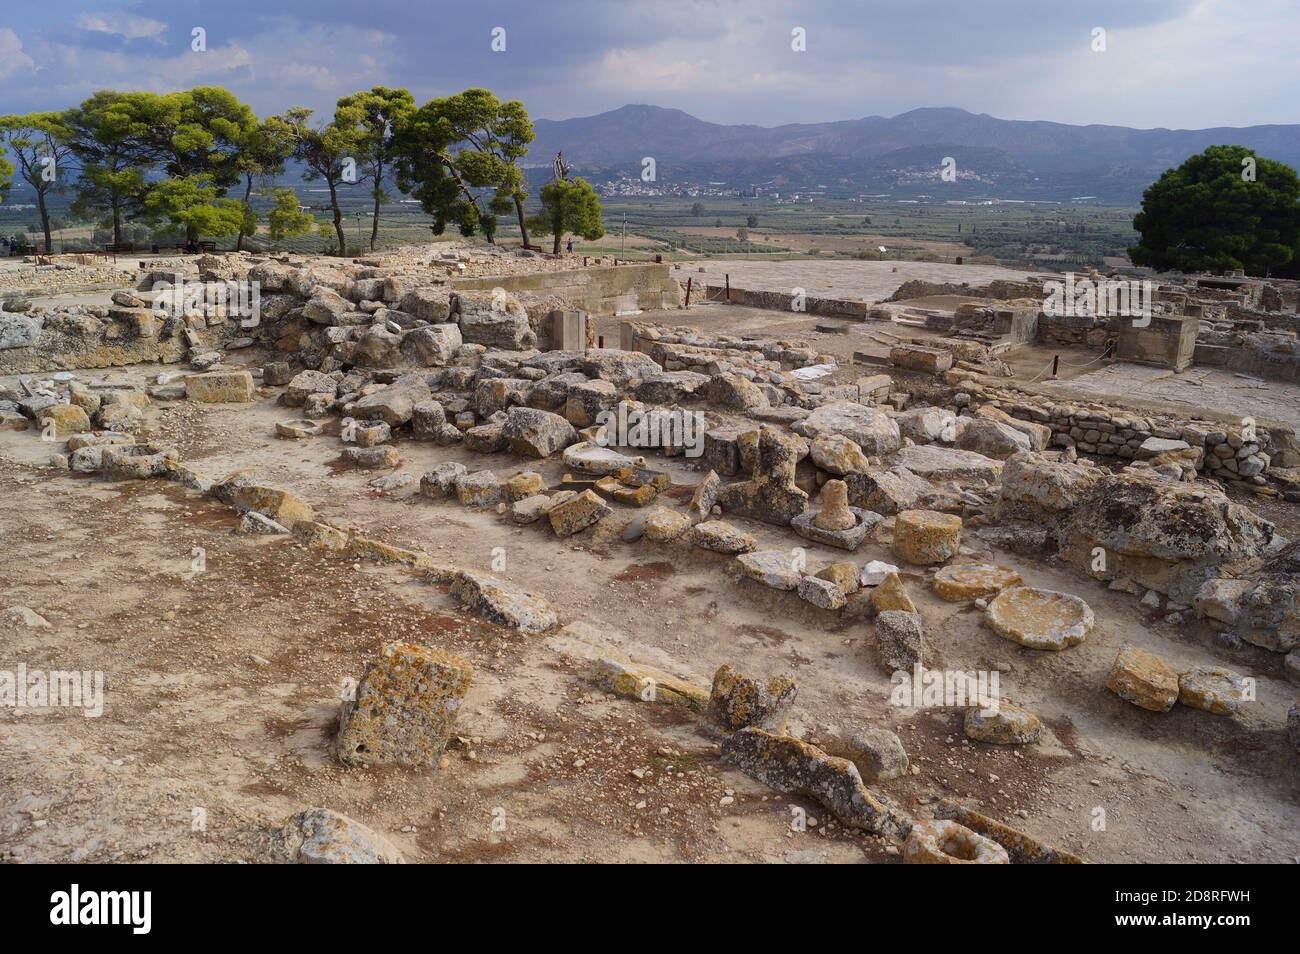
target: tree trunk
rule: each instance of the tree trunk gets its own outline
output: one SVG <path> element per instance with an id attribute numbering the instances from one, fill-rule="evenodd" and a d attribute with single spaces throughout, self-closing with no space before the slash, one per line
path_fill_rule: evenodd
<path id="1" fill-rule="evenodd" d="M 122 244 L 121 233 L 122 220 L 121 203 L 117 197 L 114 197 L 111 202 L 112 208 L 112 223 L 113 243 L 116 248 L 120 249 Z"/>
<path id="2" fill-rule="evenodd" d="M 45 191 L 38 188 L 37 193 L 39 211 L 42 223 L 46 254 L 53 254 L 50 220 L 45 201 Z"/>
<path id="3" fill-rule="evenodd" d="M 347 256 L 345 233 L 341 224 L 342 218 L 336 190 L 336 184 L 332 179 L 329 183 L 334 228 L 338 239 L 340 256 Z"/>
<path id="4" fill-rule="evenodd" d="M 561 250 L 561 236 L 558 230 L 555 234 L 553 246 L 553 254 L 559 255 Z"/>
<path id="5" fill-rule="evenodd" d="M 378 232 L 381 200 L 381 189 L 384 173 L 382 164 L 377 164 L 375 174 L 372 225 L 370 240 L 370 248 L 372 252 L 376 249 Z"/>
<path id="6" fill-rule="evenodd" d="M 525 218 L 522 200 L 517 193 L 514 197 L 514 201 L 517 213 L 518 222 L 521 233 L 522 240 L 522 244 L 525 249 L 531 248 L 529 237 L 525 223 Z"/>
<path id="7" fill-rule="evenodd" d="M 244 201 L 246 208 L 250 203 L 251 193 L 253 185 L 253 178 L 251 173 L 246 176 L 247 182 L 246 191 Z M 237 238 L 236 251 L 243 250 L 243 243 L 245 235 L 242 224 Z"/>
<path id="8" fill-rule="evenodd" d="M 469 203 L 475 207 L 481 220 L 483 212 L 480 206 L 452 160 L 441 152 L 434 152 L 434 156 L 447 170 L 457 183 L 461 192 Z M 487 232 L 485 237 L 488 244 L 495 244 L 493 233 Z"/>

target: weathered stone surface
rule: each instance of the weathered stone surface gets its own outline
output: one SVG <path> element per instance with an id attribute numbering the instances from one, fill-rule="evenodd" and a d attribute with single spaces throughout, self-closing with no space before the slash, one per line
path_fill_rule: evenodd
<path id="1" fill-rule="evenodd" d="M 795 484 L 795 466 L 807 450 L 806 445 L 797 439 L 783 434 L 773 427 L 765 425 L 761 428 L 757 444 L 757 456 L 751 480 L 729 484 L 724 487 L 719 499 L 724 511 L 780 525 L 788 525 L 793 518 L 807 510 L 808 494 Z"/>
<path id="2" fill-rule="evenodd" d="M 877 615 L 875 619 L 875 631 L 878 655 L 882 666 L 889 673 L 901 671 L 911 674 L 917 664 L 925 666 L 928 649 L 924 639 L 921 619 L 919 614 L 893 610 L 888 610 Z"/>
<path id="3" fill-rule="evenodd" d="M 612 513 L 612 509 L 593 491 L 589 489 L 552 507 L 547 515 L 553 532 L 559 537 L 564 538 L 580 532 L 592 526 L 600 520 Z"/>
<path id="4" fill-rule="evenodd" d="M 573 427 L 561 415 L 526 407 L 512 407 L 508 412 L 503 428 L 503 435 L 510 449 L 517 454 L 537 458 L 545 458 L 574 443 L 578 437 Z"/>
<path id="5" fill-rule="evenodd" d="M 412 434 L 417 438 L 436 440 L 442 431 L 448 424 L 444 407 L 440 402 L 433 400 L 417 402 L 412 409 L 411 426 Z"/>
<path id="6" fill-rule="evenodd" d="M 944 567 L 937 571 L 932 582 L 933 591 L 942 599 L 953 602 L 991 597 L 1010 586 L 1020 583 L 1022 579 L 1019 573 L 1009 567 L 986 564 L 958 564 Z"/>
<path id="7" fill-rule="evenodd" d="M 1042 721 L 1032 712 L 1003 700 L 999 702 L 996 712 L 989 712 L 979 708 L 968 708 L 964 720 L 964 731 L 966 736 L 974 740 L 992 744 L 1018 745 L 1035 743 L 1041 737 Z"/>
<path id="8" fill-rule="evenodd" d="M 611 382 L 617 390 L 626 389 L 632 382 L 663 373 L 663 368 L 648 355 L 641 352 L 607 348 L 589 350 L 579 353 L 577 357 L 578 366 L 588 377 L 601 379 Z"/>
<path id="9" fill-rule="evenodd" d="M 541 519 L 549 510 L 551 506 L 551 496 L 544 494 L 537 494 L 516 500 L 511 506 L 511 515 L 513 522 L 519 525 L 531 525 Z"/>
<path id="10" fill-rule="evenodd" d="M 858 567 L 853 562 L 843 561 L 830 564 L 818 571 L 814 576 L 833 583 L 847 596 L 855 592 L 860 588 L 859 573 Z"/>
<path id="11" fill-rule="evenodd" d="M 1178 701 L 1184 705 L 1218 715 L 1236 715 L 1247 696 L 1247 685 L 1245 677 L 1233 671 L 1219 667 L 1196 667 L 1180 675 L 1178 679 Z"/>
<path id="12" fill-rule="evenodd" d="M 891 572 L 886 575 L 883 581 L 872 589 L 869 599 L 873 610 L 877 614 L 890 611 L 896 611 L 917 615 L 917 610 L 897 572 Z"/>
<path id="13" fill-rule="evenodd" d="M 645 466 L 645 457 L 630 457 L 588 440 L 567 446 L 562 453 L 562 460 L 565 466 L 581 472 L 600 476 L 615 473 L 625 468 Z"/>
<path id="14" fill-rule="evenodd" d="M 403 335 L 398 331 L 390 330 L 387 326 L 375 324 L 365 329 L 351 347 L 350 356 L 352 362 L 359 366 L 377 369 L 386 369 L 396 367 L 400 362 Z"/>
<path id="15" fill-rule="evenodd" d="M 844 401 L 824 404 L 793 427 L 797 432 L 811 439 L 823 436 L 840 435 L 852 441 L 868 456 L 882 456 L 898 451 L 901 445 L 901 437 L 898 426 L 885 412 L 853 402 Z"/>
<path id="16" fill-rule="evenodd" d="M 1049 846 L 1019 830 L 950 800 L 944 800 L 936 810 L 936 817 L 954 821 L 996 842 L 1006 849 L 1012 864 L 1084 864 L 1083 859 L 1076 855 Z"/>
<path id="17" fill-rule="evenodd" d="M 337 748 L 339 759 L 347 765 L 377 765 L 436 766 L 449 740 L 458 713 L 472 680 L 472 669 L 468 661 L 442 651 L 409 643 L 393 642 L 385 645 L 378 660 L 370 663 L 357 686 L 355 699 L 343 704 Z"/>
<path id="18" fill-rule="evenodd" d="M 304 501 L 288 491 L 255 483 L 238 482 L 219 495 L 238 512 L 256 512 L 290 529 L 299 522 L 315 520 L 314 510 Z"/>
<path id="19" fill-rule="evenodd" d="M 992 483 L 999 479 L 1003 466 L 1001 462 L 971 451 L 934 445 L 916 445 L 903 448 L 891 459 L 898 465 L 927 480 L 941 482 L 953 481 L 962 482 L 980 480 Z"/>
<path id="20" fill-rule="evenodd" d="M 1222 491 L 1204 483 L 1172 482 L 1148 473 L 1128 471 L 1101 476 L 1073 512 L 1062 533 L 1062 557 L 1070 562 L 1091 572 L 1096 546 L 1106 550 L 1105 579 L 1127 576 L 1177 602 L 1191 602 L 1205 580 L 1222 575 L 1219 569 L 1261 556 L 1274 537 L 1273 525 L 1242 505 L 1231 502 Z"/>
<path id="21" fill-rule="evenodd" d="M 325 808 L 314 808 L 295 814 L 285 830 L 285 840 L 296 862 L 304 864 L 401 864 L 404 860 L 400 851 L 389 840 L 368 827 L 349 817 Z"/>
<path id="22" fill-rule="evenodd" d="M 944 562 L 957 554 L 960 544 L 962 521 L 957 515 L 921 510 L 907 510 L 896 515 L 892 548 L 895 555 L 901 559 L 916 565 L 932 565 Z"/>
<path id="23" fill-rule="evenodd" d="M 307 520 L 297 522 L 291 530 L 296 540 L 308 547 L 315 549 L 325 549 L 339 551 L 346 549 L 348 542 L 348 534 L 323 522 Z"/>
<path id="24" fill-rule="evenodd" d="M 86 411 L 80 406 L 73 404 L 55 404 L 40 411 L 37 416 L 37 424 L 44 431 L 48 431 L 57 439 L 65 439 L 74 435 L 90 431 L 91 423 Z"/>
<path id="25" fill-rule="evenodd" d="M 1060 650 L 1077 645 L 1083 641 L 1094 626 L 1095 620 L 1092 610 L 1081 598 L 1069 594 L 1023 586 L 1014 586 L 1004 590 L 987 605 L 986 620 L 992 629 L 1000 635 L 1033 649 Z"/>
<path id="26" fill-rule="evenodd" d="M 506 450 L 506 441 L 503 421 L 494 421 L 468 428 L 463 434 L 463 442 L 466 449 L 479 453 L 497 453 Z"/>
<path id="27" fill-rule="evenodd" d="M 30 347 L 35 346 L 40 337 L 44 321 L 40 316 L 4 313 L 0 315 L 0 350 Z"/>
<path id="28" fill-rule="evenodd" d="M 737 766 L 747 775 L 783 793 L 802 794 L 816 799 L 828 808 L 843 825 L 889 837 L 902 837 L 910 830 L 911 820 L 881 804 L 866 788 L 856 767 L 848 760 L 829 756 L 822 750 L 801 740 L 750 727 L 732 734 L 722 745 L 722 758 Z"/>
<path id="29" fill-rule="evenodd" d="M 1015 418 L 998 408 L 988 405 L 983 405 L 975 411 L 975 416 L 996 421 L 1013 428 L 1026 435 L 1029 441 L 1029 449 L 1033 451 L 1042 451 L 1048 447 L 1052 439 L 1052 430 L 1047 425 Z"/>
<path id="30" fill-rule="evenodd" d="M 420 365 L 439 367 L 444 366 L 451 362 L 456 352 L 464 343 L 459 325 L 452 323 L 441 323 L 414 329 L 403 337 L 400 348 L 401 353 Z"/>
<path id="31" fill-rule="evenodd" d="M 802 574 L 794 567 L 791 554 L 784 550 L 769 550 L 741 554 L 736 557 L 735 566 L 738 573 L 741 577 L 752 579 L 776 589 L 787 591 L 797 590 Z"/>
<path id="32" fill-rule="evenodd" d="M 337 393 L 339 383 L 332 377 L 316 370 L 309 370 L 298 373 L 289 383 L 282 397 L 283 403 L 291 407 L 302 406 L 311 394 L 326 394 L 332 400 Z"/>
<path id="33" fill-rule="evenodd" d="M 895 417 L 902 437 L 910 439 L 917 444 L 928 444 L 938 441 L 951 442 L 956 436 L 956 415 L 942 408 L 922 406 L 898 413 Z"/>
<path id="34" fill-rule="evenodd" d="M 1010 864 L 1008 853 L 1001 845 L 953 821 L 935 820 L 915 822 L 902 848 L 904 861 L 909 864 Z"/>
<path id="35" fill-rule="evenodd" d="M 367 469 L 387 469 L 397 467 L 401 461 L 400 455 L 394 447 L 386 445 L 372 447 L 361 447 L 351 446 L 343 448 L 340 458 L 347 464 Z"/>
<path id="36" fill-rule="evenodd" d="M 514 475 L 506 481 L 506 490 L 507 498 L 511 501 L 517 501 L 540 494 L 545 490 L 545 482 L 541 475 L 532 471 L 525 471 Z"/>
<path id="37" fill-rule="evenodd" d="M 1000 516 L 1024 519 L 1055 519 L 1063 514 L 1067 515 L 1086 498 L 1103 472 L 1098 468 L 1075 463 L 1058 462 L 1038 453 L 1018 453 L 1007 459 L 1003 468 L 998 510 Z"/>
<path id="38" fill-rule="evenodd" d="M 494 506 L 503 500 L 505 493 L 505 482 L 490 470 L 485 470 L 472 473 L 463 473 L 455 478 L 455 487 L 458 500 L 463 506 L 486 507 Z"/>
<path id="39" fill-rule="evenodd" d="M 902 467 L 885 470 L 874 468 L 865 472 L 856 472 L 846 475 L 845 481 L 849 489 L 849 502 L 853 506 L 887 516 L 915 508 L 921 497 L 936 493 L 938 489 L 927 480 Z"/>
<path id="40" fill-rule="evenodd" d="M 572 385 L 568 390 L 564 408 L 564 417 L 576 427 L 584 428 L 598 425 L 602 412 L 612 409 L 618 402 L 619 392 L 613 384 L 604 380 L 593 380 Z"/>
<path id="41" fill-rule="evenodd" d="M 930 374 L 940 374 L 952 367 L 954 358 L 951 350 L 914 344 L 901 344 L 891 348 L 889 357 L 891 365 L 909 370 Z"/>
<path id="42" fill-rule="evenodd" d="M 642 521 L 642 537 L 649 542 L 659 543 L 670 542 L 683 536 L 691 527 L 691 518 L 685 514 L 663 507 L 657 507 L 645 515 Z"/>
<path id="43" fill-rule="evenodd" d="M 436 499 L 441 499 L 458 495 L 457 483 L 460 479 L 468 474 L 468 469 L 464 464 L 457 462 L 443 462 L 436 465 L 422 476 L 420 482 L 420 494 Z"/>
<path id="44" fill-rule="evenodd" d="M 313 421 L 304 419 L 276 422 L 276 433 L 278 437 L 289 439 L 301 439 L 320 435 L 323 429 L 321 425 Z"/>
<path id="45" fill-rule="evenodd" d="M 760 681 L 743 675 L 728 665 L 723 665 L 715 672 L 710 695 L 709 710 L 711 718 L 727 731 L 734 731 L 751 726 L 781 732 L 797 694 L 797 687 L 793 675 L 785 674 Z"/>
<path id="46" fill-rule="evenodd" d="M 515 629 L 526 634 L 535 634 L 547 632 L 559 623 L 557 613 L 548 601 L 539 596 L 526 592 L 512 584 L 489 575 L 460 570 L 452 581 L 451 594 L 470 612 L 492 622 Z"/>
<path id="47" fill-rule="evenodd" d="M 1164 660 L 1152 653 L 1130 646 L 1123 646 L 1113 663 L 1106 681 L 1106 686 L 1127 702 L 1151 711 L 1164 712 L 1172 708 L 1179 697 L 1179 681 L 1176 673 Z"/>
<path id="48" fill-rule="evenodd" d="M 698 522 L 708 519 L 714 506 L 716 505 L 723 486 L 721 479 L 715 471 L 710 470 L 697 485 L 693 493 L 689 508 L 689 512 L 692 518 Z"/>
<path id="49" fill-rule="evenodd" d="M 255 535 L 261 534 L 270 535 L 288 534 L 290 529 L 252 510 L 244 514 L 237 529 L 237 533 Z"/>
<path id="50" fill-rule="evenodd" d="M 417 375 L 404 375 L 388 387 L 365 396 L 356 401 L 353 406 L 353 415 L 359 419 L 382 420 L 394 428 L 408 422 L 413 418 L 415 405 L 432 400 L 427 383 Z"/>
<path id="51" fill-rule="evenodd" d="M 495 303 L 491 296 L 460 296 L 459 324 L 464 341 L 505 350 L 519 351 L 537 347 L 536 333 L 531 329 L 526 312 L 514 296 L 507 294 L 498 296 Z"/>
<path id="52" fill-rule="evenodd" d="M 700 391 L 710 380 L 708 376 L 697 372 L 687 371 L 649 373 L 637 384 L 634 393 L 637 400 L 651 405 L 668 405 L 677 404 Z"/>
<path id="53" fill-rule="evenodd" d="M 425 287 L 411 290 L 402 295 L 399 301 L 400 310 L 421 320 L 434 324 L 447 322 L 450 315 L 449 293 L 446 287 Z"/>
<path id="54" fill-rule="evenodd" d="M 380 421 L 354 423 L 351 432 L 353 442 L 360 447 L 374 447 L 388 442 L 392 436 L 392 429 L 385 421 Z"/>
<path id="55" fill-rule="evenodd" d="M 689 540 L 693 546 L 723 554 L 739 554 L 753 551 L 757 545 L 751 535 L 740 530 L 725 521 L 713 520 L 696 524 L 690 532 Z"/>
<path id="56" fill-rule="evenodd" d="M 588 670 L 588 676 L 594 684 L 608 692 L 624 698 L 671 706 L 699 713 L 705 711 L 709 703 L 709 694 L 702 689 L 659 669 L 610 657 L 602 657 L 593 661 Z"/>
<path id="57" fill-rule="evenodd" d="M 810 452 L 813 462 L 821 468 L 839 476 L 855 472 L 866 471 L 870 466 L 870 462 L 859 446 L 850 439 L 839 434 L 817 436 L 811 441 Z"/>
<path id="58" fill-rule="evenodd" d="M 725 408 L 744 411 L 768 405 L 769 401 L 761 389 L 752 382 L 738 375 L 725 372 L 712 377 L 704 389 L 704 394 L 709 402 Z"/>
<path id="59" fill-rule="evenodd" d="M 955 425 L 955 443 L 958 448 L 977 453 L 996 460 L 1004 460 L 1018 453 L 1032 451 L 1032 444 L 1028 435 L 1010 425 L 980 417 L 960 417 Z"/>
<path id="60" fill-rule="evenodd" d="M 893 732 L 882 727 L 868 726 L 859 730 L 833 750 L 832 754 L 847 759 L 855 765 L 862 779 L 866 782 L 884 781 L 900 777 L 908 772 L 909 760 L 901 739 Z"/>
<path id="61" fill-rule="evenodd" d="M 192 374 L 185 377 L 186 397 L 190 400 L 206 403 L 242 403 L 252 401 L 254 394 L 254 384 L 251 374 L 246 371 L 213 371 L 201 374 Z"/>
<path id="62" fill-rule="evenodd" d="M 821 609 L 834 611 L 843 608 L 847 602 L 847 595 L 843 589 L 833 581 L 818 577 L 806 575 L 800 578 L 797 587 L 797 594 L 803 600 Z"/>

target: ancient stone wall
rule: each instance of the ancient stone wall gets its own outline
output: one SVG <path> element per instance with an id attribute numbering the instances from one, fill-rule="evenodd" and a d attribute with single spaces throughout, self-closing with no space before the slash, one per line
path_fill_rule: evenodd
<path id="1" fill-rule="evenodd" d="M 668 265 L 655 263 L 592 267 L 525 274 L 452 279 L 449 284 L 453 290 L 489 290 L 500 287 L 510 292 L 559 297 L 595 316 L 607 316 L 637 311 L 679 307 L 682 302 L 682 292 Z"/>

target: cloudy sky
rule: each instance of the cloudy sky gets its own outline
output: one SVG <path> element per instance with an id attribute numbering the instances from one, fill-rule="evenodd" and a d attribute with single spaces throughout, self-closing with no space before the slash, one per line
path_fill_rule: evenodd
<path id="1" fill-rule="evenodd" d="M 374 85 L 406 86 L 421 100 L 478 84 L 523 101 L 535 118 L 568 118 L 638 102 L 680 108 L 709 121 L 772 125 L 896 114 L 920 106 L 955 106 L 1004 118 L 1181 128 L 1297 122 L 1300 74 L 1296 67 L 1300 4 L 1295 0 L 807 0 L 532 0 L 453 2 L 434 0 L 49 0 L 4 0 L 0 13 L 0 112 L 61 108 L 100 88 L 169 90 L 202 84 L 224 85 L 265 115 L 296 104 L 328 109 L 338 96 Z M 206 31 L 206 51 L 191 50 L 194 29 Z M 791 49 L 796 27 L 806 34 L 806 52 Z M 1105 52 L 1093 51 L 1095 29 L 1104 29 Z M 503 28 L 505 50 L 493 51 L 494 29 Z"/>

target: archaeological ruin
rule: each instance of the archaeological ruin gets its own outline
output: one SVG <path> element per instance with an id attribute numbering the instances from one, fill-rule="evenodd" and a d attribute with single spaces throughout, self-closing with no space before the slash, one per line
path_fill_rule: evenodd
<path id="1" fill-rule="evenodd" d="M 1300 326 L 1297 282 L 1211 275 L 1153 279 L 1117 310 L 1104 273 L 1068 276 L 1100 292 L 1085 308 L 1053 308 L 1055 273 L 951 281 L 920 265 L 860 261 L 842 269 L 894 287 L 887 296 L 803 297 L 781 274 L 749 267 L 750 287 L 706 281 L 692 264 L 572 258 L 455 240 L 348 258 L 241 252 L 106 261 L 53 255 L 4 273 L 0 317 L 0 487 L 4 488 L 5 648 L 34 660 L 73 658 L 105 675 L 100 719 L 63 718 L 73 746 L 62 771 L 83 805 L 10 776 L 0 840 L 5 859 L 387 862 L 441 860 L 810 860 L 966 864 L 1289 860 L 1300 851 L 1292 795 L 1300 738 Z M 41 757 L 40 722 L 0 712 L 15 774 Z M 36 704 L 25 683 L 9 681 L 6 708 Z M 154 811 L 171 821 L 135 830 Z"/>

